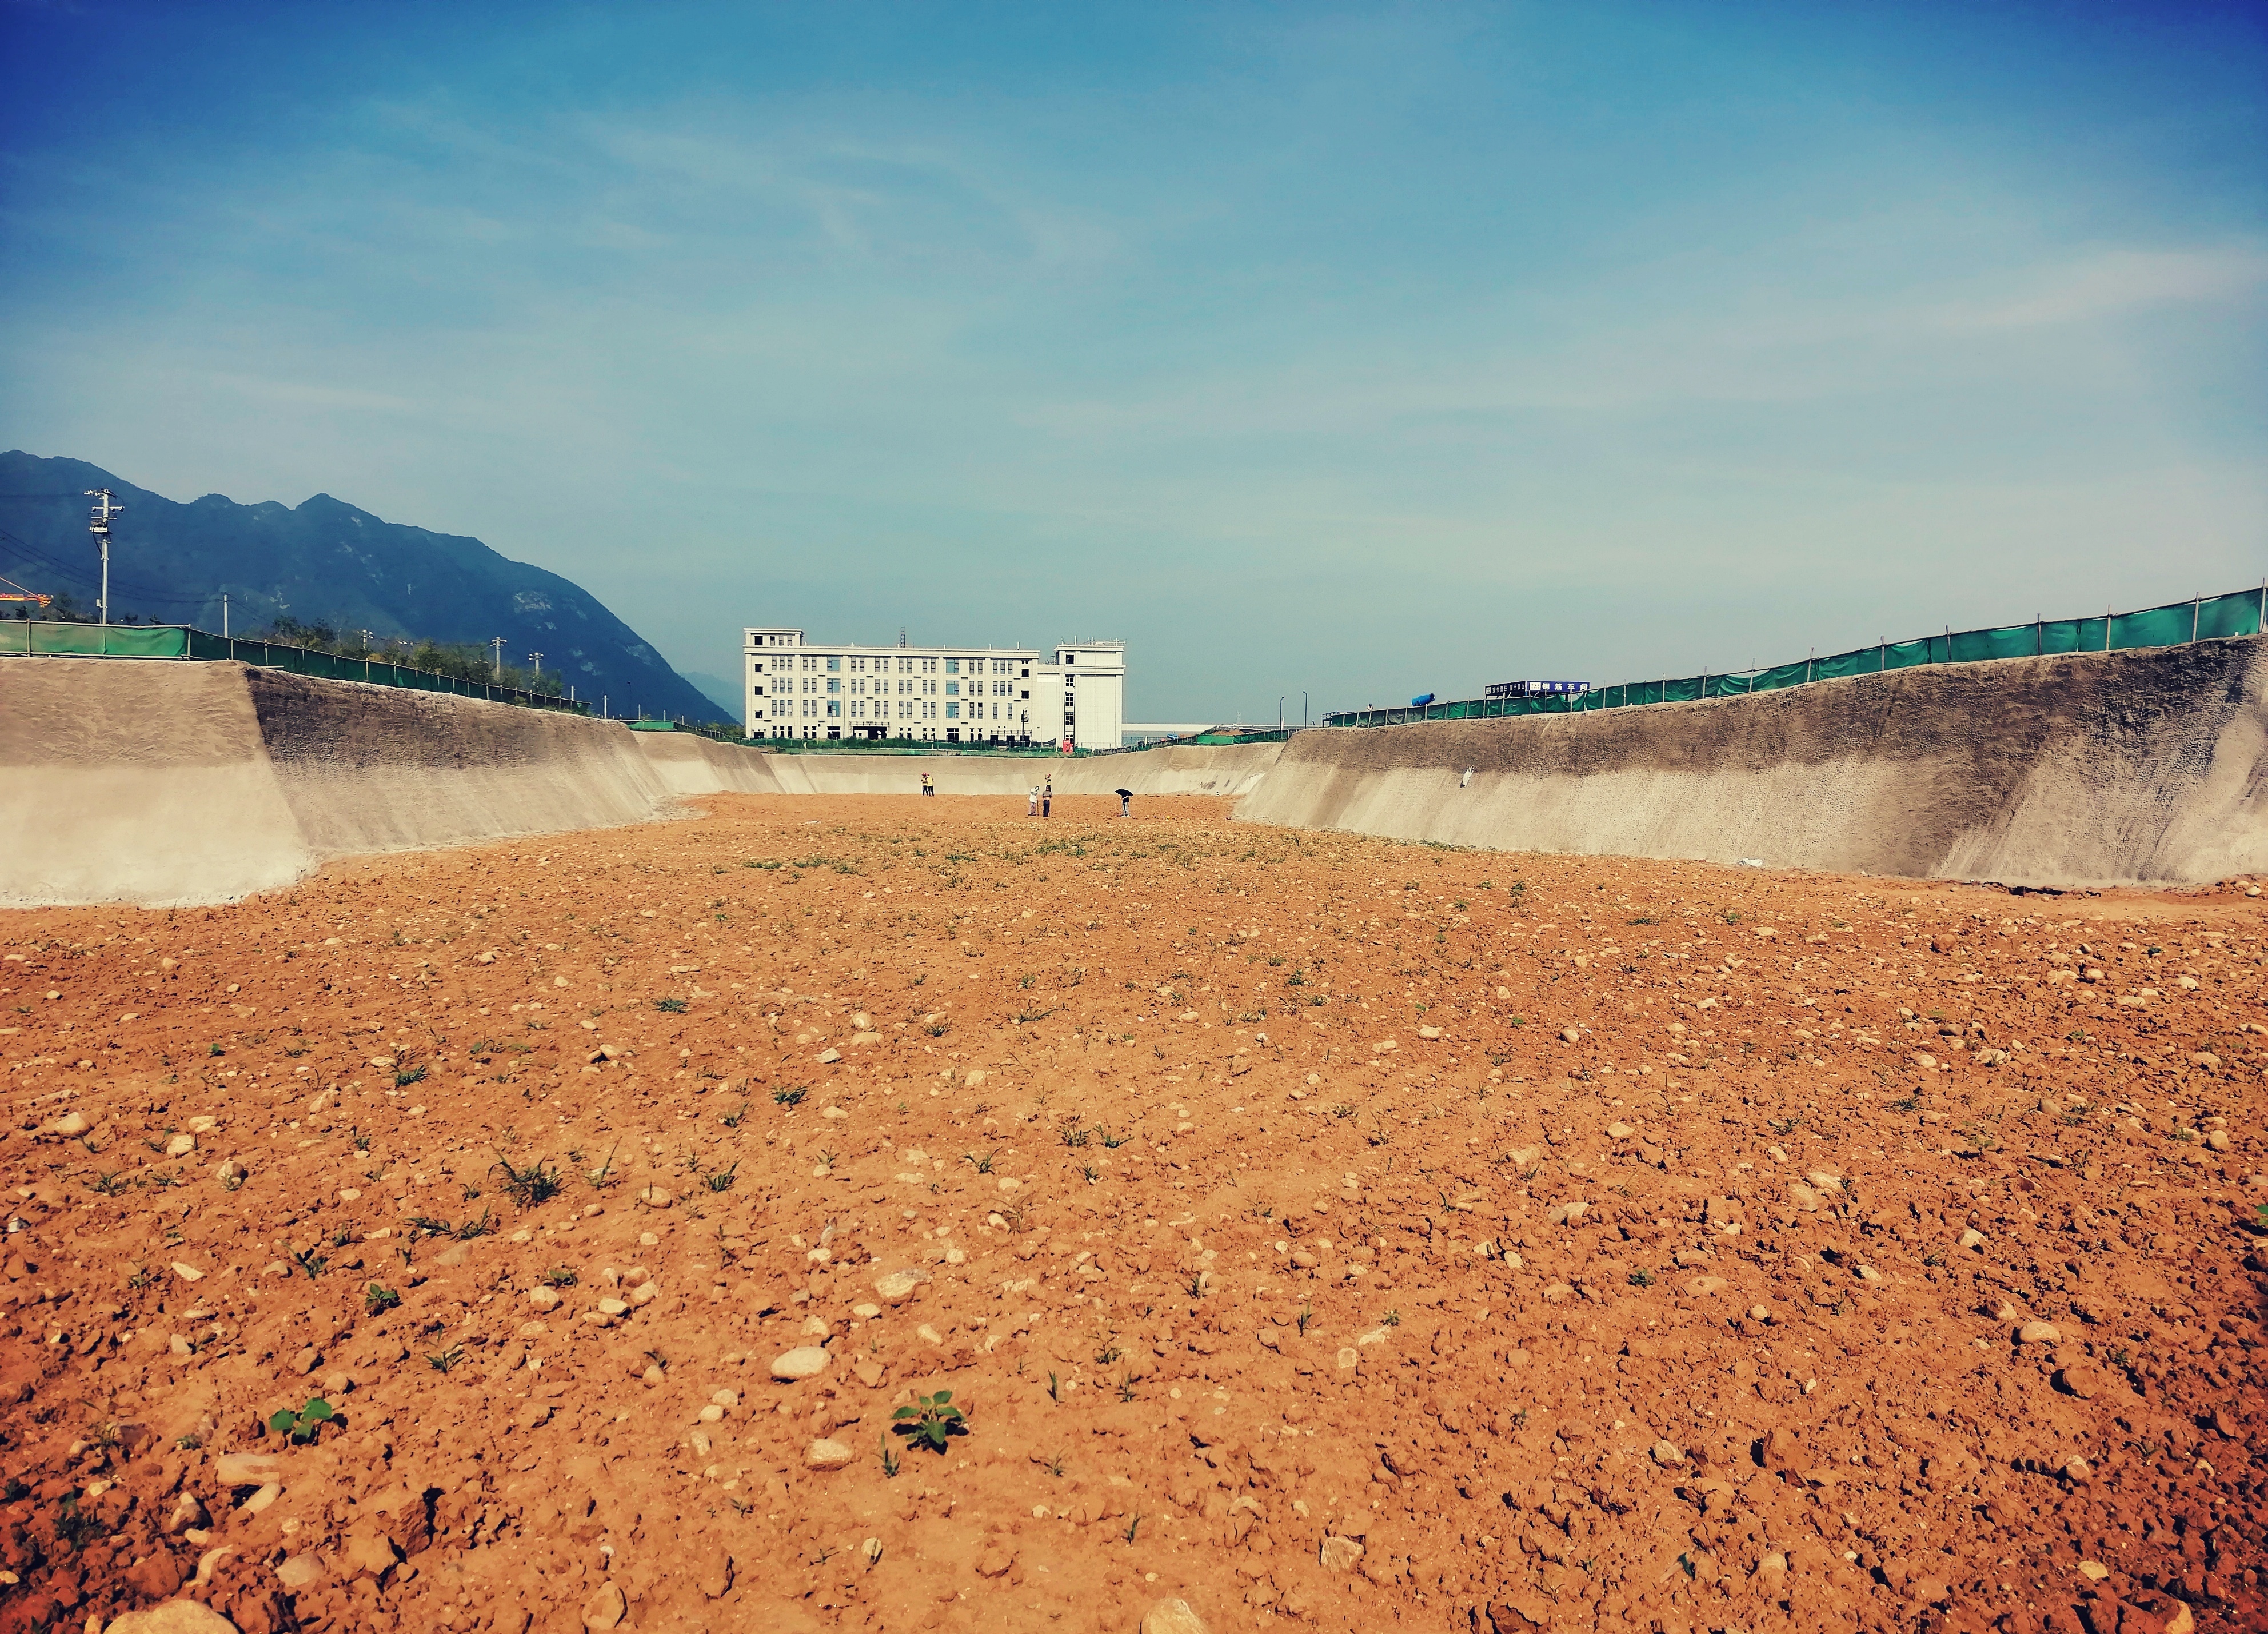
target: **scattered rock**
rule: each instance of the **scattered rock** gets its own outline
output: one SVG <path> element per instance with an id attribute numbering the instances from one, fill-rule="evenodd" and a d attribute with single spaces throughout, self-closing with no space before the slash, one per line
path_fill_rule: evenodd
<path id="1" fill-rule="evenodd" d="M 66 1138 L 74 1138 L 85 1135 L 94 1125 L 83 1112 L 74 1110 L 63 1115 L 49 1125 L 49 1133 Z"/>
<path id="2" fill-rule="evenodd" d="M 1681 1466 L 1686 1462 L 1686 1454 L 1673 1443 L 1665 1439 L 1657 1440 L 1650 1449 L 1650 1455 L 1656 1464 L 1666 1467 Z"/>
<path id="3" fill-rule="evenodd" d="M 827 1369 L 830 1357 L 825 1349 L 816 1346 L 804 1346 L 791 1350 L 775 1358 L 770 1365 L 771 1376 L 781 1380 L 799 1380 L 814 1377 Z"/>
<path id="4" fill-rule="evenodd" d="M 873 1284 L 876 1296 L 885 1304 L 895 1307 L 902 1306 L 910 1299 L 924 1279 L 920 1274 L 909 1270 L 901 1270 L 886 1274 L 876 1280 Z"/>
<path id="5" fill-rule="evenodd" d="M 276 1481 L 280 1475 L 280 1461 L 276 1455 L 240 1453 L 221 1454 L 213 1463 L 213 1479 L 218 1487 L 233 1490 L 249 1486 L 261 1486 Z"/>
<path id="6" fill-rule="evenodd" d="M 1323 1537 L 1319 1552 L 1319 1562 L 1325 1570 L 1342 1573 L 1352 1571 L 1366 1551 L 1363 1544 L 1351 1538 L 1333 1535 Z"/>
<path id="7" fill-rule="evenodd" d="M 834 1439 L 822 1438 L 813 1441 L 806 1451 L 805 1461 L 806 1467 L 814 1470 L 830 1471 L 846 1468 L 855 1461 L 855 1453 L 850 1446 Z"/>
<path id="8" fill-rule="evenodd" d="M 1980 1251 L 1987 1240 L 1980 1231 L 1971 1227 L 1964 1230 L 1958 1240 L 1958 1246 L 1964 1250 Z"/>
<path id="9" fill-rule="evenodd" d="M 1210 1634 L 1207 1625 L 1185 1600 L 1170 1597 L 1158 1601 L 1145 1615 L 1139 1625 L 1138 1634 Z"/>
<path id="10" fill-rule="evenodd" d="M 205 1275 L 204 1271 L 184 1262 L 172 1262 L 171 1269 L 176 1276 L 185 1282 L 194 1283 L 202 1280 Z"/>
<path id="11" fill-rule="evenodd" d="M 674 1199 L 667 1190 L 658 1186 L 650 1185 L 639 1189 L 634 1196 L 634 1200 L 641 1205 L 654 1209 L 666 1209 L 673 1205 Z"/>
<path id="12" fill-rule="evenodd" d="M 103 1634 L 239 1634 L 237 1624 L 203 1603 L 194 1600 L 179 1599 L 128 1612 L 107 1623 Z"/>
<path id="13" fill-rule="evenodd" d="M 2014 1338 L 2019 1343 L 2051 1344 L 2060 1342 L 2061 1336 L 2060 1330 L 2055 1324 L 2038 1320 L 2023 1322 L 2015 1331 Z"/>
<path id="14" fill-rule="evenodd" d="M 323 1579 L 325 1572 L 321 1561 L 313 1553 L 289 1555 L 275 1569 L 275 1575 L 287 1591 L 296 1594 L 310 1588 Z"/>
<path id="15" fill-rule="evenodd" d="M 580 1609 L 583 1628 L 591 1634 L 619 1627 L 628 1614 L 628 1604 L 622 1590 L 610 1579 L 602 1583 L 585 1601 Z"/>

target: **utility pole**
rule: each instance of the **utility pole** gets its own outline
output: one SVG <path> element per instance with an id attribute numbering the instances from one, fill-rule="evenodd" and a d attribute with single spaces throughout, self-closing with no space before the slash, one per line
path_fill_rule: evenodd
<path id="1" fill-rule="evenodd" d="M 495 650 L 494 679 L 500 683 L 501 678 L 501 650 L 506 638 L 497 637 L 492 639 L 490 644 Z"/>
<path id="2" fill-rule="evenodd" d="M 530 655 L 534 675 L 540 680 L 541 673 L 541 659 L 543 655 L 539 651 L 532 651 Z"/>
<path id="3" fill-rule="evenodd" d="M 227 593 L 224 592 L 223 600 L 224 604 L 224 638 L 228 637 L 230 633 L 229 602 L 229 597 Z"/>
<path id="4" fill-rule="evenodd" d="M 92 510 L 90 531 L 100 553 L 101 569 L 101 595 L 99 603 L 99 622 L 106 626 L 108 622 L 108 584 L 111 520 L 125 508 L 116 504 L 111 489 L 84 490 L 85 497 L 96 497 L 99 503 Z"/>

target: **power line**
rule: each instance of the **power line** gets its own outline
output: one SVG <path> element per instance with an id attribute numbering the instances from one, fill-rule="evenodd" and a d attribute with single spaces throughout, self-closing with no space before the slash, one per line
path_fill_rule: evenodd
<path id="1" fill-rule="evenodd" d="M 4 529 L 0 529 L 0 541 L 4 541 L 39 563 L 74 581 L 91 587 L 96 584 L 96 579 L 84 566 L 58 559 Z M 131 581 L 116 580 L 115 587 L 124 594 L 138 600 L 181 606 L 202 606 L 212 597 L 182 597 Z"/>

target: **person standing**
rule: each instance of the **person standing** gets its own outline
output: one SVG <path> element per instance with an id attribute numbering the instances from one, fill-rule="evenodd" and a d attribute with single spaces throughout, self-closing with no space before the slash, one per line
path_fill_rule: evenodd
<path id="1" fill-rule="evenodd" d="M 925 772 L 921 775 L 920 784 L 920 792 L 924 798 L 934 797 L 934 789 L 930 774 Z"/>
<path id="2" fill-rule="evenodd" d="M 1030 785 L 1027 791 L 1027 817 L 1039 815 L 1040 789 L 1039 785 Z"/>
<path id="3" fill-rule="evenodd" d="M 1041 814 L 1045 818 L 1051 816 L 1052 786 L 1052 778 L 1051 774 L 1045 778 L 1042 787 L 1041 799 Z"/>
<path id="4" fill-rule="evenodd" d="M 1122 805 L 1121 815 L 1123 820 L 1130 818 L 1130 806 L 1131 791 L 1124 788 L 1121 788 L 1116 791 L 1121 799 Z"/>

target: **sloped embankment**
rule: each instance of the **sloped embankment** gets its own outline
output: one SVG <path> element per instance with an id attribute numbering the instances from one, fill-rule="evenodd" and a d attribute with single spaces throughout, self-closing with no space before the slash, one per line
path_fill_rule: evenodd
<path id="1" fill-rule="evenodd" d="M 642 821 L 666 806 L 670 791 L 622 725 L 450 696 L 307 678 L 237 664 L 27 659 L 0 661 L 0 828 L 10 838 L 0 875 L 0 903 L 13 905 L 123 901 L 151 905 L 210 903 L 291 883 L 330 857 Z"/>
<path id="2" fill-rule="evenodd" d="M 1829 681 L 1753 697 L 1570 715 L 1300 733 L 1238 810 L 1246 820 L 1498 849 L 1685 858 L 2051 886 L 2208 880 L 2268 867 L 2268 643 L 2257 637 L 2164 649 L 1967 664 Z"/>
<path id="3" fill-rule="evenodd" d="M 639 732 L 636 740 L 673 792 L 688 795 L 733 792 L 782 792 L 796 794 L 914 794 L 925 772 L 942 795 L 1020 796 L 1050 776 L 1059 794 L 1108 794 L 1123 786 L 1138 796 L 1193 794 L 1234 797 L 1249 792 L 1266 775 L 1284 747 L 1280 743 L 1211 747 L 1167 746 L 1121 755 L 1059 760 L 1025 755 L 767 753 L 759 747 L 718 743 L 683 733 Z"/>

